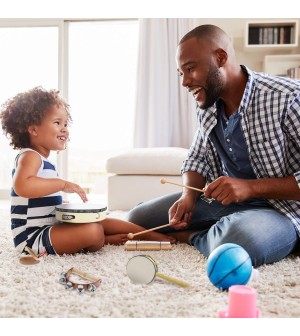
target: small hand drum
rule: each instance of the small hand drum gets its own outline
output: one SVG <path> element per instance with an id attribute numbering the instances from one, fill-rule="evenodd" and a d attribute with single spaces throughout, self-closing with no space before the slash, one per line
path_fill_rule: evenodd
<path id="1" fill-rule="evenodd" d="M 61 222 L 74 223 L 86 223 L 97 222 L 106 219 L 106 213 L 107 207 L 102 205 L 88 204 L 83 203 L 75 204 L 67 203 L 56 206 L 56 219 Z"/>
<path id="2" fill-rule="evenodd" d="M 149 284 L 154 280 L 156 276 L 173 283 L 179 285 L 183 287 L 187 287 L 189 286 L 186 282 L 158 273 L 158 269 L 156 261 L 151 257 L 147 255 L 138 255 L 131 258 L 128 262 L 126 268 L 128 276 L 133 283 L 138 284 Z"/>

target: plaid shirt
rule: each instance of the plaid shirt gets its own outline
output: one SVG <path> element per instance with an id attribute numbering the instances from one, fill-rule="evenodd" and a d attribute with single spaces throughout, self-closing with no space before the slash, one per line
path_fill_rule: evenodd
<path id="1" fill-rule="evenodd" d="M 238 111 L 241 116 L 241 127 L 247 145 L 250 161 L 254 172 L 257 178 L 279 178 L 294 175 L 300 189 L 300 82 L 286 78 L 272 77 L 266 74 L 254 72 L 242 65 L 243 70 L 248 73 L 248 81 Z M 222 175 L 221 163 L 216 150 L 209 138 L 209 134 L 217 122 L 217 111 L 215 106 L 205 110 L 197 109 L 197 115 L 199 126 L 189 151 L 187 159 L 183 163 L 181 174 L 191 170 L 197 172 L 205 178 L 208 183 Z M 290 200 L 279 200 L 269 199 L 268 202 L 279 211 L 291 219 L 294 225 L 300 237 L 300 201 Z"/>

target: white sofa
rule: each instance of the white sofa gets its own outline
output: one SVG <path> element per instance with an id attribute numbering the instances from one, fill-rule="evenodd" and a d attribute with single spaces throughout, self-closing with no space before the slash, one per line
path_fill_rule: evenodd
<path id="1" fill-rule="evenodd" d="M 181 191 L 181 187 L 170 184 L 161 184 L 159 179 L 164 178 L 172 182 L 182 184 L 180 172 L 183 160 L 186 158 L 188 149 L 173 147 L 159 147 L 157 148 L 138 148 L 125 152 L 120 153 L 108 159 L 106 163 L 106 169 L 109 174 L 108 179 L 108 201 L 107 205 L 109 211 L 116 210 L 128 210 L 140 203 L 169 193 Z"/>

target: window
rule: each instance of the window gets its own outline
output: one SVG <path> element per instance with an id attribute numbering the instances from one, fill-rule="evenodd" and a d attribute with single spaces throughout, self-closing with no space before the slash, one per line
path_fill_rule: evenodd
<path id="1" fill-rule="evenodd" d="M 0 63 L 0 104 L 19 92 L 39 86 L 49 89 L 58 88 L 70 104 L 73 123 L 70 128 L 70 142 L 67 149 L 58 159 L 58 169 L 61 176 L 81 185 L 91 193 L 106 194 L 106 183 L 105 164 L 107 157 L 118 151 L 132 147 L 135 100 L 135 89 L 138 46 L 138 20 L 127 20 L 75 21 L 30 19 L 18 21 L 0 20 L 0 40 L 1 44 Z M 0 134 L 0 197 L 8 196 L 11 185 L 11 170 L 16 151 L 12 150 L 6 137 Z M 51 157 L 52 162 L 57 160 L 55 152 Z"/>
<path id="2" fill-rule="evenodd" d="M 58 84 L 58 27 L 49 26 L 47 27 L 36 26 L 28 27 L 6 27 L 0 26 L 0 42 L 1 46 L 0 61 L 0 88 L 0 104 L 2 105 L 5 101 L 18 93 L 32 88 L 36 86 L 42 86 L 48 89 L 53 88 L 57 88 Z M 10 147 L 8 139 L 1 132 L 0 139 L 0 195 L 7 198 L 11 185 L 11 171 L 14 158 L 17 152 Z"/>
<path id="3" fill-rule="evenodd" d="M 105 163 L 108 156 L 117 151 L 132 148 L 134 107 L 138 38 L 138 24 L 137 20 L 114 21 L 88 22 L 71 22 L 69 26 L 69 69 L 68 100 L 70 104 L 73 121 L 70 131 L 70 140 L 68 154 L 68 178 L 96 194 L 106 194 L 106 184 Z"/>

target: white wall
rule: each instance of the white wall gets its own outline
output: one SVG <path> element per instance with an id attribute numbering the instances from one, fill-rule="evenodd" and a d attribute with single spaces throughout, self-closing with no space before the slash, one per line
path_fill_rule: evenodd
<path id="1" fill-rule="evenodd" d="M 235 18 L 202 18 L 200 19 L 196 19 L 195 21 L 197 25 L 206 24 L 213 24 L 218 26 L 221 28 L 229 35 L 233 38 L 233 42 L 235 49 L 237 58 L 240 64 L 243 64 L 247 66 L 252 70 L 257 71 L 263 71 L 263 61 L 265 55 L 290 54 L 300 54 L 300 50 L 299 43 L 297 48 L 290 49 L 282 48 L 254 49 L 244 49 L 244 40 L 246 24 L 247 21 L 277 21 L 283 19 L 277 18 L 266 18 L 268 19 L 261 18 L 257 19 L 249 18 L 241 18 L 243 19 Z M 299 31 L 298 33 L 298 40 L 299 38 Z"/>

